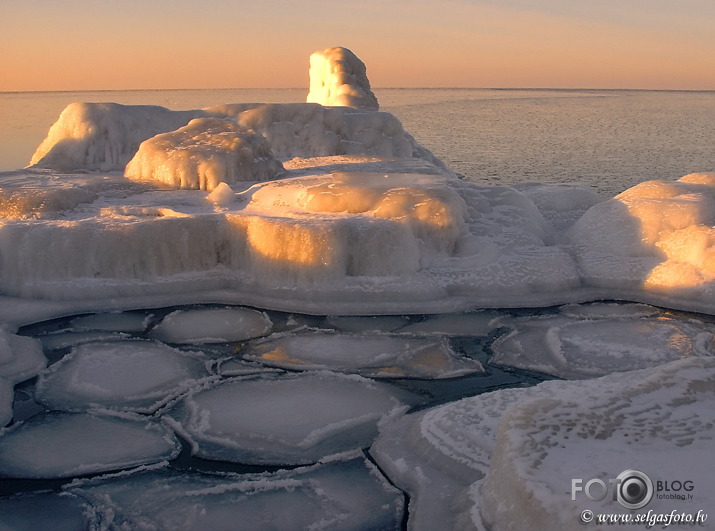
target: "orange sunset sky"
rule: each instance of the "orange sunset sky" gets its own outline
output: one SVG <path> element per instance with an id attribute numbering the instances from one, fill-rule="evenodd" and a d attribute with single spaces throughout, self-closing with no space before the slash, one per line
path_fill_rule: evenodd
<path id="1" fill-rule="evenodd" d="M 367 64 L 369 77 L 374 87 L 510 87 L 715 89 L 715 0 L 600 0 L 596 3 L 577 0 L 402 0 L 320 1 L 256 0 L 252 2 L 219 0 L 0 0 L 0 91 L 196 88 L 260 88 L 305 87 L 308 83 L 308 57 L 311 52 L 333 46 L 348 46 Z"/>

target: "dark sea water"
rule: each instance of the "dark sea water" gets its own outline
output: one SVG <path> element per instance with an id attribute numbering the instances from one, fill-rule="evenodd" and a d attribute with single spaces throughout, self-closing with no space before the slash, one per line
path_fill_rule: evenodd
<path id="1" fill-rule="evenodd" d="M 657 179 L 673 180 L 692 172 L 714 172 L 715 165 L 715 92 L 586 90 L 464 89 L 375 89 L 382 108 L 398 116 L 407 130 L 455 171 L 478 183 L 510 185 L 526 182 L 577 183 L 588 185 L 607 196 L 612 196 L 644 180 Z M 306 89 L 224 89 L 220 90 L 182 90 L 0 93 L 0 171 L 24 167 L 66 104 L 77 101 L 109 101 L 127 104 L 153 104 L 175 109 L 190 109 L 237 102 L 298 102 L 305 101 Z"/>

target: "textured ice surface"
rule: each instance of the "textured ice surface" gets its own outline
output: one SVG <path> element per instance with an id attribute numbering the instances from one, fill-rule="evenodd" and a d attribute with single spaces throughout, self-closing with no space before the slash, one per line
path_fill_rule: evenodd
<path id="1" fill-rule="evenodd" d="M 132 416 L 109 416 L 90 413 L 77 414 L 67 413 L 44 413 L 0 431 L 0 476 L 19 478 L 56 478 L 76 476 L 130 467 L 174 458 L 179 452 L 179 445 L 173 434 L 159 423 Z"/>
<path id="2" fill-rule="evenodd" d="M 310 372 L 279 378 L 267 376 L 257 379 L 240 379 L 228 381 L 212 388 L 191 394 L 170 415 L 170 424 L 192 443 L 194 455 L 211 459 L 254 464 L 306 464 L 316 462 L 323 457 L 349 450 L 369 446 L 377 432 L 378 425 L 406 410 L 406 402 L 414 401 L 414 397 L 385 385 L 354 375 L 346 376 L 324 372 Z"/>
<path id="3" fill-rule="evenodd" d="M 46 366 L 47 361 L 43 353 L 42 344 L 37 339 L 19 336 L 14 334 L 7 333 L 0 326 L 0 377 L 8 380 L 13 383 L 18 383 L 33 377 Z"/>
<path id="4" fill-rule="evenodd" d="M 36 387 L 36 399 L 52 410 L 80 411 L 98 407 L 129 410 L 150 414 L 171 399 L 209 376 L 206 365 L 207 360 L 203 355 L 179 351 L 158 343 L 142 341 L 124 341 L 120 342 L 86 344 L 77 348 L 40 374 Z"/>
<path id="5" fill-rule="evenodd" d="M 125 169 L 125 176 L 135 180 L 146 180 L 155 181 L 179 188 L 191 189 L 212 190 L 222 182 L 230 185 L 240 181 L 263 181 L 275 178 L 283 169 L 281 164 L 274 156 L 266 139 L 253 131 L 243 130 L 233 123 L 219 118 L 197 118 L 173 132 L 163 133 L 144 141 Z"/>
<path id="6" fill-rule="evenodd" d="M 172 111 L 158 106 L 136 105 L 128 106 L 115 103 L 74 103 L 67 106 L 50 129 L 48 135 L 32 156 L 30 165 L 41 168 L 49 168 L 59 171 L 70 171 L 79 169 L 104 171 L 115 170 L 122 170 L 136 152 L 141 142 L 160 133 L 174 130 L 186 124 L 192 119 L 205 115 L 204 111 Z"/>
<path id="7" fill-rule="evenodd" d="M 706 506 L 715 488 L 715 481 L 709 467 L 702 465 L 711 459 L 713 438 L 715 434 L 715 359 L 691 358 L 642 372 L 595 380 L 586 385 L 555 390 L 553 398 L 535 398 L 511 407 L 502 418 L 497 436 L 497 447 L 491 459 L 490 471 L 480 487 L 474 486 L 469 493 L 477 505 L 472 511 L 473 521 L 480 517 L 493 529 L 510 529 L 528 520 L 530 529 L 541 530 L 574 528 L 582 510 L 591 509 L 594 513 L 629 512 L 608 497 L 599 503 L 578 494 L 577 503 L 569 502 L 572 478 L 615 478 L 624 470 L 633 469 L 645 472 L 655 482 L 686 478 L 695 486 L 693 500 L 661 499 L 657 493 L 645 509 L 657 513 L 682 512 L 695 514 Z"/>
<path id="8" fill-rule="evenodd" d="M 398 331 L 400 333 L 417 335 L 482 336 L 486 336 L 493 330 L 495 326 L 494 322 L 497 317 L 497 313 L 484 311 L 461 314 L 454 314 L 431 316 L 423 320 L 409 324 Z"/>
<path id="9" fill-rule="evenodd" d="M 63 531 L 76 531 L 87 528 L 87 520 L 85 516 L 85 504 L 78 498 L 69 494 L 45 493 L 33 493 L 0 499 L 0 528 L 4 531 L 37 531 L 42 530 Z"/>
<path id="10" fill-rule="evenodd" d="M 483 367 L 478 361 L 458 356 L 451 348 L 446 340 L 412 338 L 383 334 L 356 334 L 313 332 L 282 334 L 252 343 L 241 351 L 241 357 L 268 365 L 294 370 L 313 370 L 320 369 L 358 374 L 378 378 L 450 378 L 483 371 Z"/>
<path id="11" fill-rule="evenodd" d="M 13 417 L 13 410 L 14 388 L 13 383 L 6 379 L 7 378 L 0 377 L 0 427 L 7 425 Z"/>
<path id="12" fill-rule="evenodd" d="M 475 396 L 405 416 L 383 428 L 370 452 L 391 481 L 410 495 L 409 529 L 485 529 L 483 515 L 490 529 L 522 529 L 526 521 L 530 529 L 574 529 L 584 507 L 597 512 L 617 512 L 623 508 L 608 498 L 598 506 L 581 497 L 578 504 L 570 500 L 571 478 L 614 478 L 624 470 L 632 468 L 647 472 L 653 480 L 681 477 L 693 480 L 704 497 L 689 503 L 653 499 L 646 509 L 664 512 L 700 509 L 715 486 L 706 466 L 714 428 L 715 359 L 693 357 L 653 368 L 576 382 L 550 381 L 525 389 L 507 389 Z"/>
<path id="13" fill-rule="evenodd" d="M 662 317 L 640 317 L 644 310 L 636 308 L 630 315 L 622 309 L 623 315 L 613 314 L 618 306 L 600 305 L 604 315 L 599 317 L 596 307 L 589 312 L 584 310 L 587 315 L 573 317 L 565 315 L 505 320 L 501 323 L 512 328 L 512 332 L 493 343 L 494 356 L 492 362 L 499 364 L 544 372 L 563 378 L 585 378 L 655 366 L 684 357 L 715 355 L 715 342 L 712 328 L 698 322 Z"/>
<path id="14" fill-rule="evenodd" d="M 336 530 L 400 529 L 404 502 L 402 493 L 390 485 L 369 462 L 360 457 L 293 470 L 259 475 L 233 475 L 217 476 L 181 473 L 162 468 L 80 482 L 70 491 L 92 507 L 92 525 L 100 528 L 111 523 L 112 529 L 161 529 L 182 531 L 225 530 L 292 529 Z"/>
<path id="15" fill-rule="evenodd" d="M 265 313 L 243 308 L 180 310 L 170 313 L 149 333 L 151 337 L 165 342 L 179 344 L 222 343 L 226 342 L 241 341 L 265 335 L 270 332 L 272 325 L 271 321 Z"/>
<path id="16" fill-rule="evenodd" d="M 327 106 L 344 106 L 377 110 L 379 106 L 377 99 L 371 90 L 369 81 L 367 77 L 365 64 L 351 51 L 342 47 L 336 47 L 313 53 L 310 57 L 310 91 L 307 97 L 308 103 L 316 103 Z"/>

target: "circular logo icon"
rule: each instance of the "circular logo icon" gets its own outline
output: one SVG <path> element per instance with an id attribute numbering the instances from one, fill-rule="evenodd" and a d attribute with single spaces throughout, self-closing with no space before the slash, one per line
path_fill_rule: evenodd
<path id="1" fill-rule="evenodd" d="M 636 510 L 645 506 L 651 501 L 654 491 L 653 483 L 647 474 L 637 470 L 627 469 L 617 476 L 617 479 L 622 480 L 618 484 L 616 494 L 618 502 L 624 507 L 632 510 Z"/>

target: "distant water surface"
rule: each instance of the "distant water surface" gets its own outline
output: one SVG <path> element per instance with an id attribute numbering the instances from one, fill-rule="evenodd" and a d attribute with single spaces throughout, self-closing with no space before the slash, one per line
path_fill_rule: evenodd
<path id="1" fill-rule="evenodd" d="M 644 180 L 657 179 L 672 180 L 691 172 L 715 172 L 715 92 L 659 91 L 479 89 L 375 89 L 382 108 L 398 116 L 408 131 L 457 172 L 478 183 L 511 185 L 526 182 L 569 183 L 587 184 L 609 197 Z M 305 102 L 306 89 L 224 89 L 220 90 L 180 90 L 0 93 L 0 171 L 24 167 L 66 104 L 77 101 L 110 101 L 127 104 L 153 104 L 175 109 L 201 108 L 231 102 Z"/>

